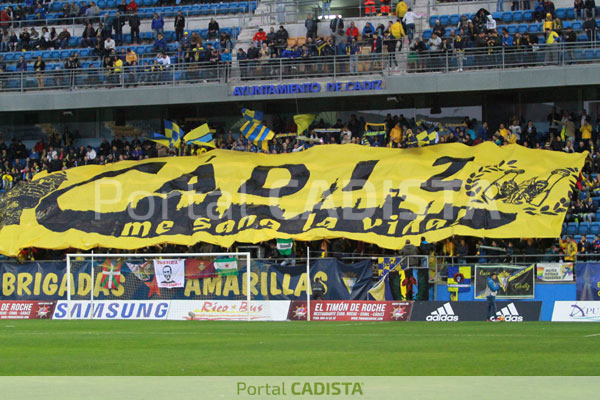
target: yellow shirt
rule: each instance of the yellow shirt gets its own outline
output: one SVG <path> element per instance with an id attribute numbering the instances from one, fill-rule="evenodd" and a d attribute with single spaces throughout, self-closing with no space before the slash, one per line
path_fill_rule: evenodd
<path id="1" fill-rule="evenodd" d="M 395 39 L 399 39 L 405 36 L 405 33 L 402 24 L 399 22 L 395 22 L 391 27 L 390 32 Z"/>
<path id="2" fill-rule="evenodd" d="M 552 31 L 551 31 L 548 36 L 547 41 L 546 39 L 546 44 L 551 44 L 555 43 L 559 36 L 556 32 Z"/>
<path id="3" fill-rule="evenodd" d="M 592 126 L 588 123 L 589 124 L 582 125 L 580 129 L 582 139 L 591 139 L 592 137 Z"/>
<path id="4" fill-rule="evenodd" d="M 543 24 L 543 32 L 545 32 L 549 30 L 553 30 L 554 26 L 554 24 L 552 20 L 550 20 L 546 19 Z"/>
<path id="5" fill-rule="evenodd" d="M 499 131 L 498 131 L 502 137 L 506 139 L 508 135 L 509 132 L 508 131 L 506 128 L 501 128 L 503 129 L 499 129 Z"/>
<path id="6" fill-rule="evenodd" d="M 117 59 L 114 64 L 114 72 L 118 73 L 121 72 L 122 67 L 123 65 L 123 61 L 121 59 Z"/>
<path id="7" fill-rule="evenodd" d="M 515 144 L 517 141 L 517 137 L 511 131 L 506 138 L 507 142 L 510 144 Z"/>
<path id="8" fill-rule="evenodd" d="M 400 1 L 397 5 L 396 10 L 396 16 L 399 18 L 403 18 L 407 11 L 407 5 L 404 1 Z"/>
<path id="9" fill-rule="evenodd" d="M 390 136 L 393 142 L 398 143 L 400 143 L 402 139 L 402 133 L 400 128 L 396 127 L 395 127 L 391 129 Z"/>

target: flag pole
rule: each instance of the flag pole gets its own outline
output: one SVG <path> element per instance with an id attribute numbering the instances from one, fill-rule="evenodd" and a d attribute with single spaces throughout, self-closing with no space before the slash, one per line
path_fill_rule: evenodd
<path id="1" fill-rule="evenodd" d="M 307 260 L 306 265 L 307 283 L 307 287 L 306 291 L 307 295 L 307 321 L 311 321 L 310 308 L 311 310 L 310 305 L 311 305 L 310 300 L 310 294 L 311 290 L 312 282 L 310 278 L 310 248 L 311 247 L 307 246 Z"/>
<path id="2" fill-rule="evenodd" d="M 92 249 L 91 254 L 91 291 L 90 295 L 91 301 L 91 312 L 90 319 L 93 319 L 94 311 L 94 281 L 95 277 L 94 264 L 94 252 Z"/>

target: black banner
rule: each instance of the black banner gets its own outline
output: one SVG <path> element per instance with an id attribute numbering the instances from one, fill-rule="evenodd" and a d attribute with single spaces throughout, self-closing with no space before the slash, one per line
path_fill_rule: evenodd
<path id="1" fill-rule="evenodd" d="M 497 293 L 497 298 L 512 299 L 534 298 L 535 266 L 531 265 L 526 267 L 520 266 L 503 265 L 487 266 L 481 266 L 477 265 L 475 269 L 475 299 L 485 299 L 485 295 L 488 277 L 495 272 L 498 276 L 498 280 L 500 288 Z"/>
<path id="2" fill-rule="evenodd" d="M 485 321 L 487 314 L 487 301 L 461 301 L 457 302 L 425 301 L 418 301 L 414 303 L 410 320 L 415 321 L 440 322 L 481 321 Z M 497 311 L 496 318 L 502 316 L 506 322 L 539 321 L 542 301 L 516 301 L 512 302 L 504 301 L 499 301 L 497 304 Z"/>

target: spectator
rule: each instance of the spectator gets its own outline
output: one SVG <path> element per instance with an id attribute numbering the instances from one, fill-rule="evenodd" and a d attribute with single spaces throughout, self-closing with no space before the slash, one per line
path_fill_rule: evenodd
<path id="1" fill-rule="evenodd" d="M 115 42 L 112 38 L 111 36 L 108 36 L 104 42 L 104 51 L 105 55 L 109 55 L 115 48 L 116 47 Z"/>
<path id="2" fill-rule="evenodd" d="M 586 34 L 589 41 L 595 42 L 596 40 L 596 34 L 597 26 L 595 21 L 592 17 L 588 17 L 584 22 L 583 24 L 583 28 Z"/>
<path id="3" fill-rule="evenodd" d="M 408 10 L 404 16 L 402 20 L 404 23 L 406 27 L 406 34 L 408 38 L 409 42 L 409 46 L 411 44 L 414 37 L 415 27 L 415 19 L 417 19 L 421 18 L 421 17 L 414 13 L 411 8 L 408 8 Z"/>
<path id="4" fill-rule="evenodd" d="M 127 13 L 135 13 L 137 10 L 137 4 L 135 0 L 130 0 L 130 1 L 127 5 L 126 9 Z"/>
<path id="5" fill-rule="evenodd" d="M 370 22 L 366 22 L 364 26 L 362 32 L 362 37 L 364 41 L 370 40 L 373 38 L 373 34 L 375 31 L 375 30 L 373 26 Z"/>
<path id="6" fill-rule="evenodd" d="M 121 46 L 123 41 L 123 27 L 126 21 L 126 18 L 121 16 L 120 12 L 118 11 L 117 11 L 112 21 L 113 29 L 115 33 L 115 37 L 114 38 L 117 46 Z M 125 1 L 126 0 L 122 0 L 124 4 Z"/>
<path id="7" fill-rule="evenodd" d="M 377 33 L 373 33 L 373 38 L 371 44 L 371 55 L 370 70 L 373 71 L 374 66 L 379 67 L 379 63 L 381 59 L 382 47 L 382 39 Z"/>
<path id="8" fill-rule="evenodd" d="M 596 13 L 596 9 L 595 0 L 585 0 L 584 5 L 586 12 L 586 17 L 588 18 L 595 19 Z"/>
<path id="9" fill-rule="evenodd" d="M 63 28 L 63 29 L 60 34 L 58 34 L 57 40 L 58 48 L 63 49 L 68 47 L 68 43 L 71 37 L 70 33 L 68 32 L 67 28 Z"/>
<path id="10" fill-rule="evenodd" d="M 207 38 L 210 40 L 217 38 L 220 28 L 218 22 L 215 21 L 212 17 L 208 25 L 208 29 Z"/>
<path id="11" fill-rule="evenodd" d="M 220 49 L 227 49 L 231 50 L 233 47 L 232 42 L 229 35 L 224 31 L 222 31 L 219 40 Z"/>
<path id="12" fill-rule="evenodd" d="M 232 60 L 232 56 L 229 48 L 225 48 L 225 49 L 221 55 L 221 61 L 224 67 L 224 76 L 226 82 L 229 79 L 230 71 Z"/>
<path id="13" fill-rule="evenodd" d="M 91 1 L 90 6 L 86 9 L 84 16 L 90 21 L 95 20 L 98 15 L 100 15 L 100 9 L 95 2 Z"/>
<path id="14" fill-rule="evenodd" d="M 156 13 L 154 13 L 151 23 L 151 28 L 154 34 L 155 39 L 158 39 L 158 35 L 160 34 L 164 34 L 164 22 L 163 18 Z"/>
<path id="15" fill-rule="evenodd" d="M 122 13 L 120 14 L 125 14 L 127 11 L 127 5 L 126 0 L 121 0 L 121 2 L 117 7 L 117 12 Z"/>
<path id="16" fill-rule="evenodd" d="M 432 31 L 434 34 L 435 32 L 438 37 L 443 37 L 445 33 L 445 30 L 443 26 L 441 25 L 441 21 L 438 19 L 436 19 L 435 24 Z"/>
<path id="17" fill-rule="evenodd" d="M 358 29 L 355 25 L 354 21 L 351 21 L 350 25 L 347 30 L 346 33 L 347 41 L 351 43 L 352 39 L 358 40 L 359 33 Z"/>
<path id="18" fill-rule="evenodd" d="M 128 21 L 130 29 L 131 43 L 133 44 L 134 43 L 141 44 L 140 35 L 140 28 L 141 22 L 139 17 L 137 14 L 137 10 L 133 10 L 130 15 Z"/>
<path id="19" fill-rule="evenodd" d="M 325 13 L 328 13 L 326 14 L 328 17 L 331 13 L 331 0 L 322 0 L 322 19 L 324 20 L 325 18 Z"/>
<path id="20" fill-rule="evenodd" d="M 309 37 L 313 39 L 311 40 L 316 40 L 317 30 L 317 22 L 318 21 L 313 18 L 312 14 L 308 13 L 305 21 L 306 35 L 307 41 Z"/>
<path id="21" fill-rule="evenodd" d="M 261 28 L 259 28 L 257 32 L 255 34 L 253 38 L 253 43 L 250 43 L 262 48 L 262 42 L 266 41 L 266 35 L 263 29 Z"/>
<path id="22" fill-rule="evenodd" d="M 584 1 L 582 0 L 574 0 L 574 9 L 575 15 L 577 20 L 584 19 L 583 17 L 585 16 L 583 12 L 585 8 L 584 5 Z"/>
<path id="23" fill-rule="evenodd" d="M 334 34 L 341 30 L 343 31 L 344 27 L 344 22 L 342 18 L 336 15 L 336 17 L 330 21 L 330 29 L 332 34 Z"/>
<path id="24" fill-rule="evenodd" d="M 581 138 L 583 140 L 587 140 L 585 141 L 592 139 L 592 131 L 593 129 L 587 118 L 585 118 L 580 128 Z"/>
<path id="25" fill-rule="evenodd" d="M 281 25 L 276 33 L 276 45 L 280 48 L 284 48 L 287 44 L 287 43 L 289 36 L 288 31 Z"/>
<path id="26" fill-rule="evenodd" d="M 162 34 L 158 34 L 158 37 L 154 44 L 153 49 L 154 51 L 161 52 L 166 52 L 167 48 L 167 43 Z"/>
<path id="27" fill-rule="evenodd" d="M 260 57 L 260 53 L 259 49 L 255 46 L 253 42 L 251 42 L 246 54 L 247 58 L 247 61 L 248 75 L 251 76 L 254 74 L 256 66 L 257 61 Z"/>
<path id="28" fill-rule="evenodd" d="M 88 22 L 88 23 L 82 34 L 81 45 L 82 47 L 86 47 L 90 48 L 95 46 L 96 42 L 96 30 L 94 29 L 92 24 Z"/>
<path id="29" fill-rule="evenodd" d="M 247 74 L 247 70 L 248 60 L 247 55 L 243 50 L 242 48 L 239 48 L 236 56 L 239 66 L 241 78 L 243 80 L 246 78 Z"/>
<path id="30" fill-rule="evenodd" d="M 176 39 L 177 42 L 180 42 L 183 36 L 183 34 L 185 27 L 185 18 L 182 13 L 182 11 L 178 11 L 176 18 L 175 16 L 174 24 Z"/>
<path id="31" fill-rule="evenodd" d="M 41 55 L 36 58 L 37 59 L 34 64 L 34 70 L 36 73 L 37 80 L 38 84 L 38 88 L 44 88 L 44 73 L 46 66 L 45 62 L 42 59 Z"/>
<path id="32" fill-rule="evenodd" d="M 19 72 L 26 72 L 27 70 L 27 64 L 23 56 L 20 56 L 16 66 L 16 71 Z"/>

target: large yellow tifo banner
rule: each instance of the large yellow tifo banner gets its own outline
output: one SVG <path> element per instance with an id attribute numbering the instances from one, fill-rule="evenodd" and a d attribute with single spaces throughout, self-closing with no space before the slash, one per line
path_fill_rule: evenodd
<path id="1" fill-rule="evenodd" d="M 409 149 L 374 148 L 355 145 L 327 145 L 296 153 L 273 155 L 217 150 L 195 157 L 168 158 L 121 162 L 105 166 L 86 166 L 37 177 L 33 182 L 10 191 L 0 203 L 0 252 L 12 256 L 25 247 L 90 249 L 96 247 L 131 249 L 162 243 L 190 245 L 202 241 L 228 247 L 235 242 L 254 243 L 274 238 L 291 238 L 306 240 L 343 237 L 373 243 L 389 249 L 402 249 L 407 239 L 415 243 L 423 236 L 429 241 L 437 241 L 453 235 L 468 235 L 499 238 L 559 236 L 571 192 L 587 155 L 527 149 L 517 145 L 498 147 L 490 142 L 473 147 L 451 144 Z"/>

